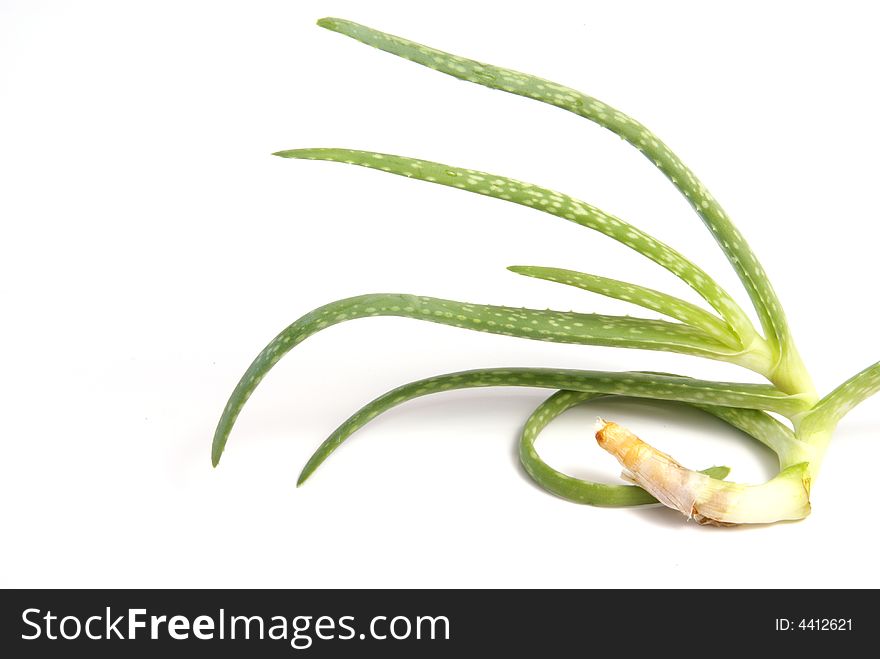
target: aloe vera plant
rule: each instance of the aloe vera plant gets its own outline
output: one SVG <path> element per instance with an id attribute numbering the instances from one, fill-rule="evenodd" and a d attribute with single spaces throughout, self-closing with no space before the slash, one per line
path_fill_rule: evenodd
<path id="1" fill-rule="evenodd" d="M 617 134 L 647 157 L 688 200 L 741 279 L 761 323 L 758 330 L 745 312 L 714 279 L 679 252 L 623 220 L 562 193 L 495 174 L 395 155 L 336 148 L 305 148 L 276 152 L 282 158 L 339 161 L 456 188 L 533 208 L 605 234 L 669 270 L 699 294 L 712 311 L 659 291 L 595 275 L 549 267 L 511 266 L 514 273 L 580 288 L 640 306 L 672 319 L 660 320 L 474 304 L 405 294 L 369 294 L 336 301 L 309 312 L 283 330 L 259 354 L 237 384 L 223 412 L 213 440 L 212 461 L 216 467 L 238 414 L 263 377 L 287 352 L 313 334 L 331 325 L 362 317 L 401 316 L 485 332 L 545 341 L 666 351 L 730 362 L 762 376 L 767 384 L 715 382 L 662 373 L 511 368 L 483 369 L 441 375 L 398 387 L 364 406 L 334 431 L 314 453 L 299 475 L 299 485 L 350 435 L 379 414 L 416 397 L 455 389 L 504 386 L 540 387 L 558 390 L 527 420 L 520 439 L 520 458 L 527 473 L 546 490 L 571 501 L 600 506 L 635 506 L 659 501 L 703 523 L 725 525 L 799 519 L 810 513 L 809 490 L 837 424 L 848 411 L 880 389 L 880 362 L 875 363 L 820 399 L 794 343 L 783 309 L 764 271 L 748 244 L 708 190 L 668 147 L 639 122 L 595 98 L 547 80 L 460 57 L 344 20 L 326 17 L 317 24 L 374 47 L 454 77 L 552 105 L 585 118 Z M 780 473 L 765 484 L 747 485 L 724 481 L 729 469 L 719 466 L 699 472 L 688 469 L 618 425 L 602 421 L 596 435 L 600 445 L 620 460 L 630 485 L 599 484 L 569 477 L 546 464 L 533 447 L 538 434 L 551 420 L 574 405 L 603 396 L 624 396 L 687 403 L 715 416 L 776 452 Z M 788 426 L 768 413 L 785 416 Z"/>

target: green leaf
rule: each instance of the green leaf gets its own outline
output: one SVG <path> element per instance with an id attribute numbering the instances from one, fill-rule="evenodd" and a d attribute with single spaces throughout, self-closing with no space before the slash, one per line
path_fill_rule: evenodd
<path id="1" fill-rule="evenodd" d="M 762 410 L 708 405 L 694 405 L 698 408 L 722 420 L 757 440 L 776 453 L 782 459 L 798 449 L 794 448 L 799 443 L 792 430 Z"/>
<path id="2" fill-rule="evenodd" d="M 212 449 L 212 462 L 217 465 L 233 425 L 245 403 L 267 372 L 290 350 L 315 332 L 347 320 L 376 316 L 397 316 L 418 319 L 473 330 L 545 341 L 666 351 L 738 363 L 743 357 L 695 329 L 678 323 L 624 317 L 462 303 L 449 300 L 401 294 L 370 294 L 337 301 L 313 310 L 290 325 L 274 338 L 254 360 L 235 388 L 225 408 L 215 433 Z"/>
<path id="3" fill-rule="evenodd" d="M 319 26 L 345 35 L 371 46 L 463 80 L 547 103 L 585 118 L 613 132 L 635 147 L 659 169 L 685 197 L 714 237 L 743 283 L 758 313 L 772 348 L 785 356 L 792 342 L 783 310 L 762 266 L 739 231 L 704 185 L 670 148 L 643 125 L 620 111 L 599 100 L 566 86 L 519 72 L 467 59 L 342 19 L 325 18 L 318 21 Z M 740 334 L 747 343 L 749 336 Z"/>
<path id="4" fill-rule="evenodd" d="M 401 386 L 379 397 L 359 410 L 333 432 L 314 453 L 304 468 L 298 481 L 300 485 L 350 435 L 384 411 L 411 399 L 437 392 L 466 388 L 504 386 L 513 386 L 561 389 L 587 393 L 620 395 L 660 400 L 670 400 L 701 405 L 707 404 L 768 410 L 787 415 L 803 411 L 806 405 L 799 397 L 786 395 L 767 385 L 712 382 L 683 377 L 643 373 L 531 368 L 499 368 L 472 370 L 432 377 Z"/>
<path id="5" fill-rule="evenodd" d="M 311 148 L 280 151 L 272 155 L 288 158 L 330 161 L 356 165 L 456 188 L 534 208 L 599 232 L 629 247 L 670 271 L 689 285 L 720 313 L 747 346 L 755 333 L 750 322 L 738 305 L 708 274 L 674 249 L 630 224 L 582 201 L 549 189 L 494 174 L 396 155 L 336 148 Z"/>
<path id="6" fill-rule="evenodd" d="M 617 507 L 632 506 L 657 503 L 657 499 L 640 487 L 632 485 L 614 485 L 597 483 L 572 477 L 556 470 L 544 462 L 536 450 L 534 444 L 541 431 L 554 419 L 567 410 L 581 403 L 601 397 L 602 394 L 588 393 L 562 390 L 555 393 L 538 407 L 525 424 L 519 443 L 519 456 L 524 469 L 541 487 L 560 497 L 573 502 L 597 506 Z M 711 467 L 701 472 L 722 481 L 730 472 L 729 467 Z"/>
<path id="7" fill-rule="evenodd" d="M 703 330 L 715 339 L 733 348 L 742 348 L 741 344 L 722 320 L 698 306 L 676 297 L 655 290 L 630 283 L 595 275 L 559 268 L 532 266 L 510 266 L 508 270 L 522 275 L 563 284 L 624 301 L 652 310 Z"/>
<path id="8" fill-rule="evenodd" d="M 818 429 L 831 430 L 846 414 L 859 404 L 880 391 L 880 362 L 877 362 L 849 379 L 819 401 L 811 411 L 806 415 L 801 424 L 802 431 L 806 436 Z"/>
<path id="9" fill-rule="evenodd" d="M 627 507 L 657 503 L 657 499 L 642 488 L 634 485 L 604 484 L 576 478 L 563 473 L 548 465 L 537 452 L 534 445 L 539 434 L 550 422 L 565 411 L 579 404 L 603 396 L 596 393 L 568 391 L 563 390 L 555 393 L 541 404 L 528 419 L 523 429 L 519 444 L 519 455 L 521 464 L 530 477 L 544 489 L 555 495 L 572 502 L 596 506 L 611 507 Z"/>

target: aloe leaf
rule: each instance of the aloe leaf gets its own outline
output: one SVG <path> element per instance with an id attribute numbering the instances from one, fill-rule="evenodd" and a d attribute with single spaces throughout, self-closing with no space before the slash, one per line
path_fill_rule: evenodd
<path id="1" fill-rule="evenodd" d="M 757 409 L 753 409 L 707 405 L 694 405 L 698 408 L 714 416 L 754 438 L 775 452 L 782 458 L 787 455 L 794 449 L 798 442 L 792 430 L 765 412 Z"/>
<path id="2" fill-rule="evenodd" d="M 626 222 L 582 201 L 549 189 L 494 174 L 451 166 L 434 162 L 389 154 L 336 148 L 311 148 L 280 151 L 273 155 L 288 158 L 330 161 L 356 165 L 456 188 L 534 208 L 597 231 L 629 247 L 670 271 L 689 285 L 717 310 L 746 345 L 755 334 L 751 323 L 737 304 L 708 274 L 673 248 Z"/>
<path id="3" fill-rule="evenodd" d="M 367 404 L 336 429 L 321 445 L 308 461 L 297 482 L 301 484 L 345 439 L 369 421 L 388 409 L 409 400 L 437 392 L 466 388 L 505 386 L 549 388 L 599 394 L 607 394 L 690 403 L 763 409 L 787 415 L 803 412 L 806 404 L 797 396 L 786 395 L 767 385 L 714 382 L 682 377 L 643 373 L 531 368 L 497 368 L 465 371 L 428 378 L 398 387 Z"/>
<path id="4" fill-rule="evenodd" d="M 670 148 L 639 122 L 599 100 L 568 87 L 534 76 L 458 56 L 342 19 L 325 18 L 318 21 L 318 25 L 384 51 L 460 79 L 543 102 L 583 117 L 613 132 L 635 147 L 659 169 L 685 197 L 714 237 L 743 283 L 757 311 L 772 349 L 785 354 L 791 342 L 788 326 L 783 310 L 763 268 L 742 235 L 704 185 Z"/>
<path id="5" fill-rule="evenodd" d="M 849 379 L 840 385 L 830 393 L 820 400 L 802 421 L 802 431 L 808 435 L 818 429 L 831 429 L 851 410 L 862 402 L 880 391 L 880 362 L 877 362 Z"/>
<path id="6" fill-rule="evenodd" d="M 604 396 L 599 394 L 563 390 L 555 393 L 541 404 L 528 419 L 523 429 L 519 444 L 519 456 L 524 469 L 541 487 L 560 497 L 573 502 L 597 506 L 616 507 L 634 506 L 657 503 L 657 499 L 640 487 L 633 485 L 619 485 L 603 484 L 576 478 L 560 472 L 547 464 L 536 451 L 534 444 L 541 431 L 554 419 L 567 410 L 577 405 Z M 722 481 L 729 474 L 730 468 L 715 466 L 701 472 Z"/>
<path id="7" fill-rule="evenodd" d="M 212 449 L 212 461 L 217 464 L 232 427 L 243 406 L 264 376 L 285 353 L 316 332 L 341 322 L 358 318 L 378 316 L 395 316 L 413 318 L 473 330 L 544 341 L 666 351 L 739 363 L 742 356 L 710 338 L 701 331 L 678 323 L 615 316 L 473 304 L 441 299 L 401 294 L 370 294 L 340 300 L 313 310 L 290 325 L 274 338 L 253 361 L 234 390 L 225 408 L 215 433 Z"/>
<path id="8" fill-rule="evenodd" d="M 535 266 L 509 266 L 508 270 L 526 276 L 563 284 L 631 303 L 657 312 L 678 320 L 684 323 L 701 329 L 717 340 L 734 348 L 742 347 L 738 339 L 732 335 L 730 329 L 722 320 L 698 306 L 681 299 L 656 290 L 630 283 L 595 275 L 559 268 Z"/>

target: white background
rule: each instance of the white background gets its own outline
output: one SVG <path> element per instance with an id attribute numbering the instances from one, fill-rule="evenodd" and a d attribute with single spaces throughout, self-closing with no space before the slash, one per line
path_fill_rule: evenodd
<path id="1" fill-rule="evenodd" d="M 302 489 L 293 487 L 298 470 L 324 436 L 360 405 L 395 385 L 441 372 L 492 365 L 671 370 L 712 378 L 749 379 L 748 372 L 688 357 L 523 341 L 399 319 L 370 319 L 337 326 L 309 340 L 283 360 L 246 406 L 217 470 L 209 462 L 211 435 L 227 396 L 250 360 L 277 331 L 306 311 L 332 300 L 366 292 L 408 292 L 477 302 L 642 314 L 627 305 L 504 271 L 511 264 L 555 265 L 646 283 L 688 297 L 690 292 L 672 276 L 607 238 L 527 208 L 354 167 L 272 158 L 275 150 L 307 146 L 341 146 L 407 154 L 530 180 L 571 193 L 653 232 L 694 258 L 746 302 L 722 255 L 678 193 L 638 152 L 584 119 L 523 99 L 460 82 L 320 29 L 313 22 L 324 14 L 342 16 L 456 53 L 544 76 L 586 91 L 647 123 L 694 168 L 750 239 L 786 305 L 800 348 L 822 393 L 877 359 L 878 130 L 880 45 L 869 3 L 689 3 L 443 2 L 65 2 L 1 0 L 0 7 L 0 268 L 3 309 L 0 586 L 502 587 L 739 586 L 879 586 L 876 519 L 880 399 L 857 408 L 839 428 L 813 492 L 814 514 L 802 523 L 723 530 L 701 527 L 666 509 L 612 510 L 568 504 L 535 488 L 516 463 L 515 441 L 522 422 L 549 391 L 503 389 L 456 392 L 419 400 L 380 417 L 334 454 Z M 728 463 L 739 481 L 761 481 L 773 474 L 773 457 L 713 420 L 665 406 L 616 402 L 572 411 L 549 428 L 538 447 L 551 464 L 572 474 L 615 482 L 619 468 L 590 437 L 597 413 L 622 422 L 693 468 Z"/>

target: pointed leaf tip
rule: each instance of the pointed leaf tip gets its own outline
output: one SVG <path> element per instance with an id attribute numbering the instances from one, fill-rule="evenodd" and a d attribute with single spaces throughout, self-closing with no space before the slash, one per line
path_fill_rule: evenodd
<path id="1" fill-rule="evenodd" d="M 325 17 L 317 20 L 316 23 L 318 26 L 327 29 L 334 29 L 338 24 L 339 19 L 334 18 L 330 17 Z"/>

